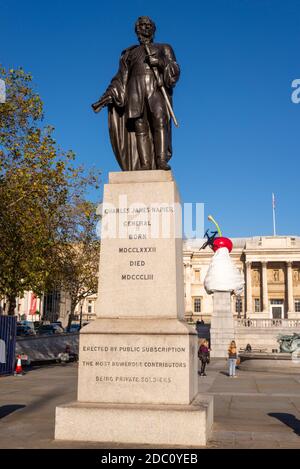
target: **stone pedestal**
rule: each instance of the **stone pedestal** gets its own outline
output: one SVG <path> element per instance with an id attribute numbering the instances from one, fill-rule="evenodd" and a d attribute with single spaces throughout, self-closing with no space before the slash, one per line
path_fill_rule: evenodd
<path id="1" fill-rule="evenodd" d="M 231 341 L 235 339 L 234 322 L 231 306 L 231 292 L 227 292 L 215 291 L 213 294 L 213 311 L 211 321 L 210 338 L 211 336 L 211 357 L 228 357 L 228 348 Z"/>
<path id="2" fill-rule="evenodd" d="M 56 408 L 55 439 L 129 443 L 201 446 L 206 444 L 212 428 L 213 416 L 212 398 L 198 394 L 197 332 L 184 321 L 184 301 L 180 198 L 171 172 L 159 171 L 140 171 L 135 172 L 111 173 L 104 189 L 104 195 L 99 278 L 99 299 L 96 306 L 97 319 L 82 329 L 80 335 L 78 401 Z"/>

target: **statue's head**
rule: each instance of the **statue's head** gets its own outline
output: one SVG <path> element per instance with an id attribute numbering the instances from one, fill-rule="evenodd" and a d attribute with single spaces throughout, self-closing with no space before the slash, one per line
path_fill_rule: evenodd
<path id="1" fill-rule="evenodd" d="M 147 16 L 142 16 L 137 19 L 137 20 L 135 24 L 135 31 L 137 35 L 138 39 L 141 44 L 148 43 L 153 41 L 154 35 L 156 28 L 155 23 Z"/>

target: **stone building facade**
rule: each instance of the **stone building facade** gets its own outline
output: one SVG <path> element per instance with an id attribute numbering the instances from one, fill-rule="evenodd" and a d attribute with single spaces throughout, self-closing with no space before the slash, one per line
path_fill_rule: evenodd
<path id="1" fill-rule="evenodd" d="M 266 319 L 300 319 L 300 237 L 292 236 L 262 236 L 249 238 L 233 238 L 233 249 L 231 256 L 233 261 L 243 274 L 245 279 L 245 287 L 244 292 L 240 297 L 232 296 L 232 310 L 235 318 Z M 185 288 L 186 316 L 188 320 L 195 321 L 201 319 L 209 323 L 213 305 L 211 296 L 206 293 L 203 284 L 213 253 L 210 249 L 200 250 L 204 240 L 186 240 L 183 247 Z"/>
<path id="2" fill-rule="evenodd" d="M 253 320 L 268 319 L 300 319 L 300 237 L 292 236 L 263 236 L 248 238 L 232 238 L 233 246 L 231 257 L 246 279 L 244 293 L 239 297 L 231 296 L 233 315 L 238 319 L 249 318 Z M 185 240 L 183 244 L 184 281 L 185 295 L 185 315 L 187 320 L 194 322 L 203 319 L 206 323 L 210 322 L 213 306 L 212 297 L 206 293 L 203 282 L 213 254 L 210 248 L 200 250 L 204 240 L 200 239 Z M 67 323 L 70 307 L 70 299 L 62 292 L 54 292 L 37 300 L 36 308 L 46 320 L 52 321 L 61 320 L 64 324 Z M 96 295 L 87 298 L 77 306 L 75 320 L 79 320 L 81 309 L 83 321 L 89 321 L 96 318 L 95 306 L 96 302 Z M 36 316 L 31 314 L 32 304 L 32 292 L 26 292 L 24 297 L 17 300 L 16 313 L 20 319 L 25 317 L 29 320 L 38 320 Z M 0 313 L 5 314 L 5 301 L 0 302 Z"/>
<path id="3" fill-rule="evenodd" d="M 33 292 L 25 292 L 23 298 L 17 298 L 15 314 L 19 320 L 38 321 L 42 319 L 49 322 L 61 321 L 63 326 L 66 327 L 68 323 L 68 319 L 71 307 L 71 302 L 69 297 L 65 292 L 57 290 L 43 295 L 35 301 Z M 75 322 L 80 320 L 80 315 L 82 315 L 82 322 L 88 322 L 96 318 L 95 305 L 97 295 L 91 295 L 80 302 L 77 306 L 74 315 L 74 320 Z M 0 302 L 0 314 L 7 314 L 7 306 L 4 298 Z"/>

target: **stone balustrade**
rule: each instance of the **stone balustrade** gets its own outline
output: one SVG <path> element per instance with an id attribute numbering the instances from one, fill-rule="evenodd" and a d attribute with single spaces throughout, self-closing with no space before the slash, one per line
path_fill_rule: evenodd
<path id="1" fill-rule="evenodd" d="M 242 319 L 235 319 L 235 328 L 260 328 L 264 329 L 266 328 L 291 329 L 300 328 L 300 319 L 254 319 L 246 318 Z"/>

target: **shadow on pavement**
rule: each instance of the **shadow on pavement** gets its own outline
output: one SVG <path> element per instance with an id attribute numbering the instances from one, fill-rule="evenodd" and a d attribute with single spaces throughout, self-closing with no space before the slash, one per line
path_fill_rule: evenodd
<path id="1" fill-rule="evenodd" d="M 230 376 L 229 375 L 228 371 L 221 371 L 218 373 L 226 376 Z"/>
<path id="2" fill-rule="evenodd" d="M 25 407 L 27 406 L 23 405 L 20 405 L 14 404 L 16 405 L 5 405 L 0 407 L 0 419 L 1 419 L 16 411 Z"/>
<path id="3" fill-rule="evenodd" d="M 293 432 L 296 433 L 299 437 L 300 435 L 300 420 L 297 419 L 294 415 L 286 413 L 269 413 L 268 415 L 277 419 L 295 431 Z"/>

